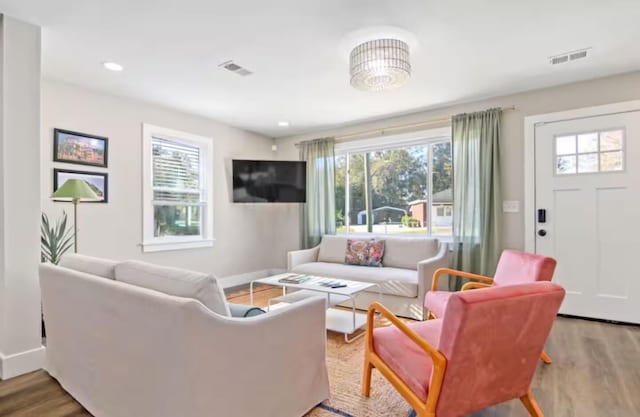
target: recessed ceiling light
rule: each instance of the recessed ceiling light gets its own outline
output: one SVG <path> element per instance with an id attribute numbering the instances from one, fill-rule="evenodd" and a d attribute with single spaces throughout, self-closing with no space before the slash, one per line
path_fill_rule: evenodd
<path id="1" fill-rule="evenodd" d="M 123 70 L 124 69 L 123 66 L 117 63 L 113 62 L 104 62 L 103 65 L 105 68 L 111 71 L 115 71 L 118 72 Z"/>
<path id="2" fill-rule="evenodd" d="M 279 121 L 278 124 L 278 126 L 283 127 L 287 127 L 291 124 L 287 121 Z"/>

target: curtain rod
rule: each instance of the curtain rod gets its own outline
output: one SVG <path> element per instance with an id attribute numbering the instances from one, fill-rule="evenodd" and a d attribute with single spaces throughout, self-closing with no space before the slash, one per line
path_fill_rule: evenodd
<path id="1" fill-rule="evenodd" d="M 374 129 L 347 134 L 334 136 L 336 141 L 347 141 L 353 138 L 377 134 L 380 136 L 384 136 L 388 131 L 402 130 L 420 127 L 439 125 L 450 123 L 453 116 L 448 116 L 437 119 L 400 125 L 390 126 L 390 127 Z M 515 106 L 501 107 L 501 111 L 515 110 Z M 302 143 L 308 141 L 302 141 L 295 144 L 296 148 Z"/>

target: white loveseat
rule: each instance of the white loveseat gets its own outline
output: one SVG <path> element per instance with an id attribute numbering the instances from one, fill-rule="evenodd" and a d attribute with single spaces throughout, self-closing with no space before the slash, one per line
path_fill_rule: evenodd
<path id="1" fill-rule="evenodd" d="M 430 237 L 402 237 L 386 235 L 360 235 L 342 236 L 325 235 L 319 245 L 311 249 L 288 252 L 288 270 L 295 273 L 317 275 L 379 284 L 379 291 L 377 287 L 356 297 L 356 308 L 366 310 L 373 301 L 380 301 L 394 313 L 401 316 L 420 320 L 424 320 L 423 303 L 425 294 L 431 287 L 432 276 L 436 269 L 449 266 L 448 245 Z M 373 238 L 385 240 L 385 247 L 382 261 L 383 267 L 345 265 L 345 253 L 348 239 L 367 240 Z M 439 281 L 446 284 L 446 280 Z"/>
<path id="2" fill-rule="evenodd" d="M 237 417 L 257 416 L 276 417 L 299 417 L 329 396 L 326 355 L 325 304 L 322 298 L 311 299 L 259 316 L 241 319 L 228 317 L 228 309 L 222 303 L 219 315 L 205 304 L 225 302 L 221 289 L 206 274 L 133 262 L 118 263 L 101 259 L 76 256 L 62 260 L 65 268 L 42 263 L 40 273 L 44 317 L 47 333 L 46 370 L 95 417 L 203 417 L 214 416 Z M 163 287 L 173 294 L 195 291 L 195 298 L 180 297 L 143 287 L 147 285 L 156 288 Z"/>

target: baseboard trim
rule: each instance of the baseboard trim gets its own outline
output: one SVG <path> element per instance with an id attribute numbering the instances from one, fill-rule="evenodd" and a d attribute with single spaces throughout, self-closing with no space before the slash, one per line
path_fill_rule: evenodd
<path id="1" fill-rule="evenodd" d="M 19 353 L 8 355 L 4 355 L 0 352 L 0 379 L 5 380 L 43 368 L 45 360 L 45 352 L 46 350 L 44 346 L 40 346 L 40 347 Z"/>
<path id="2" fill-rule="evenodd" d="M 242 285 L 248 284 L 252 281 L 258 279 L 263 278 L 285 272 L 287 271 L 284 269 L 279 269 L 275 268 L 273 269 L 268 269 L 256 271 L 245 273 L 224 277 L 219 279 L 220 285 L 221 283 L 223 289 L 235 287 Z"/>

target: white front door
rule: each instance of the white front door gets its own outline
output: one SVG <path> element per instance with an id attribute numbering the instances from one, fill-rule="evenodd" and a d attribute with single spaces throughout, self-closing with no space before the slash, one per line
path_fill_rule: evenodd
<path id="1" fill-rule="evenodd" d="M 540 124 L 535 126 L 535 152 L 536 252 L 556 258 L 559 263 L 553 280 L 565 287 L 567 294 L 560 313 L 577 316 L 635 323 L 640 323 L 640 111 L 620 113 Z"/>

